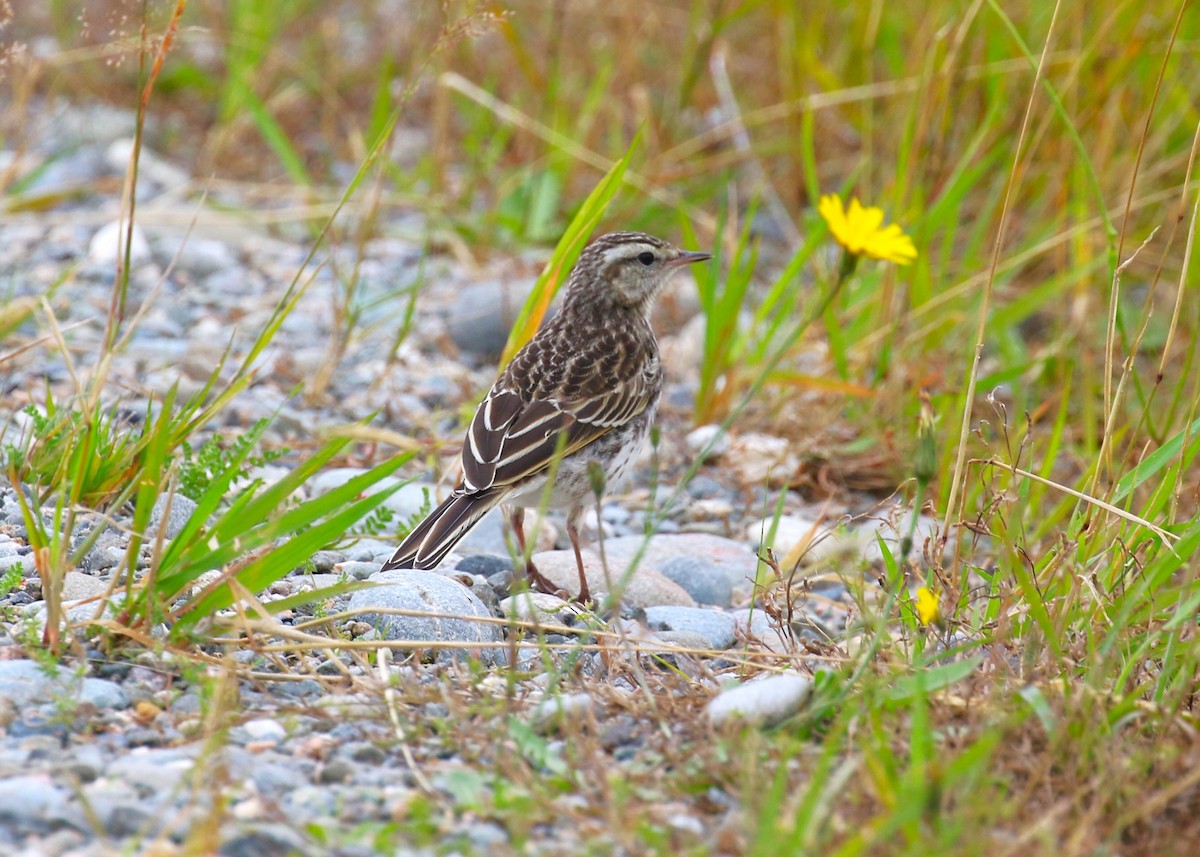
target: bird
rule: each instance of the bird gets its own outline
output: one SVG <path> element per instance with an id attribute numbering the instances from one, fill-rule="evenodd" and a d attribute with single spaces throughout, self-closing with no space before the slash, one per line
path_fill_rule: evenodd
<path id="1" fill-rule="evenodd" d="M 408 533 L 382 569 L 434 569 L 463 537 L 493 508 L 504 503 L 531 588 L 554 594 L 556 588 L 536 569 L 525 546 L 524 509 L 543 505 L 566 510 L 566 526 L 579 572 L 579 602 L 588 603 L 590 596 L 580 545 L 579 523 L 589 497 L 622 481 L 648 436 L 663 389 L 663 369 L 650 317 L 655 300 L 673 276 L 686 266 L 712 258 L 710 253 L 683 250 L 663 240 L 638 232 L 613 232 L 596 237 L 583 249 L 567 280 L 560 309 L 508 363 L 474 413 L 461 452 L 462 477 L 448 496 Z"/>

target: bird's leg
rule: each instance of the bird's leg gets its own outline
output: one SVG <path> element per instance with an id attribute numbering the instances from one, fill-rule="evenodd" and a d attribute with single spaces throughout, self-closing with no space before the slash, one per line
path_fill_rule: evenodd
<path id="1" fill-rule="evenodd" d="M 577 515 L 571 513 L 567 519 L 566 528 L 573 548 L 578 570 L 580 588 L 579 589 L 578 602 L 583 603 L 590 601 L 590 593 L 585 571 L 585 567 L 580 548 L 580 537 L 576 522 Z"/>
<path id="2" fill-rule="evenodd" d="M 510 516 L 510 520 L 517 543 L 521 560 L 524 564 L 526 576 L 531 588 L 540 591 L 552 594 L 557 591 L 557 587 L 538 571 L 532 561 L 531 553 L 527 551 L 525 534 L 523 529 L 524 517 L 524 508 L 514 506 Z"/>

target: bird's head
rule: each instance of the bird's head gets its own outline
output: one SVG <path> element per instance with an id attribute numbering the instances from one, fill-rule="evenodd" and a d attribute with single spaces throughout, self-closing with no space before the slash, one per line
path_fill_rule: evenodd
<path id="1" fill-rule="evenodd" d="M 647 310 L 675 272 L 688 264 L 709 259 L 711 254 L 682 250 L 669 243 L 646 234 L 635 232 L 616 232 L 599 236 L 584 249 L 572 273 L 567 294 L 590 292 L 599 289 L 606 289 L 617 304 Z"/>

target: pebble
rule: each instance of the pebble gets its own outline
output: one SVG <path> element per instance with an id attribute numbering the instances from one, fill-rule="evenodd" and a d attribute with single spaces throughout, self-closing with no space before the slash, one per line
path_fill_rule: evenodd
<path id="1" fill-rule="evenodd" d="M 101 595 L 109 589 L 108 584 L 103 580 L 95 576 L 77 571 L 69 571 L 63 577 L 61 596 L 64 601 L 77 601 Z M 98 605 L 93 604 L 93 613 Z"/>
<path id="2" fill-rule="evenodd" d="M 734 589 L 731 577 L 721 566 L 702 557 L 682 556 L 669 559 L 662 563 L 659 570 L 666 578 L 680 585 L 697 603 L 726 607 L 732 605 Z"/>
<path id="3" fill-rule="evenodd" d="M 499 601 L 499 609 L 506 618 L 522 622 L 571 627 L 577 624 L 583 609 L 578 605 L 564 600 L 554 595 L 540 592 L 523 592 Z"/>
<path id="4" fill-rule="evenodd" d="M 53 783 L 48 776 L 38 774 L 12 777 L 0 779 L 0 825 L 17 834 L 39 833 L 49 827 L 43 818 L 52 809 L 66 801 L 67 793 Z"/>
<path id="5" fill-rule="evenodd" d="M 196 502 L 190 498 L 178 493 L 171 495 L 161 495 L 156 499 L 150 516 L 149 527 L 149 532 L 155 534 L 159 532 L 161 527 L 166 538 L 171 539 L 177 537 L 187 524 L 198 507 Z M 164 528 L 163 521 L 165 516 L 166 522 Z"/>
<path id="6" fill-rule="evenodd" d="M 637 567 L 662 572 L 667 563 L 685 557 L 703 561 L 707 564 L 704 574 L 721 574 L 728 583 L 732 593 L 745 596 L 752 591 L 758 564 L 757 557 L 747 544 L 718 536 L 698 533 L 656 534 L 647 541 L 644 536 L 628 536 L 605 540 L 605 550 L 611 566 L 617 568 L 625 568 L 640 554 Z M 677 575 L 681 566 L 675 566 Z"/>
<path id="7" fill-rule="evenodd" d="M 734 621 L 737 627 L 747 633 L 751 638 L 763 641 L 769 645 L 776 645 L 780 640 L 780 632 L 775 626 L 770 618 L 761 607 L 751 607 L 734 610 L 729 614 Z"/>
<path id="8" fill-rule="evenodd" d="M 343 562 L 337 563 L 332 567 L 338 576 L 344 575 L 353 580 L 365 580 L 380 570 L 380 563 L 372 561 L 369 562 L 350 560 Z"/>
<path id="9" fill-rule="evenodd" d="M 506 343 L 510 332 L 532 287 L 532 279 L 503 278 L 465 285 L 458 290 L 457 299 L 448 312 L 448 332 L 453 342 L 460 350 L 490 362 L 498 358 Z"/>
<path id="10" fill-rule="evenodd" d="M 609 556 L 609 573 L 607 577 L 599 556 L 589 550 L 583 550 L 583 555 L 586 578 L 592 599 L 601 600 L 601 593 L 609 593 L 609 581 L 621 590 L 622 603 L 628 606 L 644 608 L 659 605 L 695 606 L 695 601 L 684 589 L 658 572 L 648 568 L 637 568 L 622 587 L 623 566 L 616 563 Z M 574 597 L 578 597 L 580 585 L 576 560 L 572 550 L 537 552 L 531 558 L 538 571 L 554 584 Z"/>
<path id="11" fill-rule="evenodd" d="M 511 574 L 513 567 L 512 560 L 505 556 L 486 554 L 475 554 L 464 557 L 456 566 L 456 570 L 489 578 L 495 575 L 507 573 Z"/>
<path id="12" fill-rule="evenodd" d="M 808 677 L 792 673 L 783 673 L 747 682 L 724 690 L 708 703 L 706 711 L 711 724 L 718 726 L 740 721 L 749 725 L 772 726 L 780 723 L 800 711 L 812 691 L 812 681 Z"/>
<path id="13" fill-rule="evenodd" d="M 494 643 L 501 641 L 503 636 L 500 626 L 494 623 L 470 620 L 482 618 L 491 619 L 491 614 L 480 599 L 463 585 L 448 577 L 415 570 L 393 570 L 374 574 L 369 580 L 383 585 L 353 592 L 347 609 L 367 611 L 359 617 L 364 621 L 376 625 L 383 639 L 408 641 L 417 645 L 421 642 Z M 459 659 L 471 653 L 486 663 L 495 663 L 498 650 L 492 646 L 477 649 L 451 648 L 437 650 L 436 660 L 445 661 Z M 423 613 L 449 614 L 450 618 L 413 616 L 371 612 L 372 608 L 398 609 Z"/>
<path id="14" fill-rule="evenodd" d="M 262 741 L 281 742 L 287 737 L 286 729 L 276 720 L 269 718 L 254 718 L 240 725 L 252 741 Z"/>
<path id="15" fill-rule="evenodd" d="M 745 433 L 731 438 L 728 449 L 721 460 L 734 472 L 744 485 L 773 486 L 790 484 L 800 467 L 800 461 L 787 439 L 758 433 Z"/>
<path id="16" fill-rule="evenodd" d="M 119 257 L 123 258 L 124 248 L 129 223 L 121 221 L 113 221 L 100 228 L 92 238 L 88 250 L 88 257 L 94 263 L 101 265 L 115 265 Z M 135 223 L 130 234 L 129 249 L 130 263 L 134 265 L 142 264 L 151 260 L 152 254 L 151 248 L 141 227 Z"/>
<path id="17" fill-rule="evenodd" d="M 703 454 L 707 457 L 717 458 L 723 455 L 729 450 L 730 444 L 728 433 L 724 432 L 719 425 L 709 424 L 694 429 L 686 436 L 685 443 L 692 455 L 698 457 Z"/>
<path id="18" fill-rule="evenodd" d="M 63 699 L 88 703 L 98 709 L 123 709 L 129 705 L 129 699 L 121 686 L 109 680 L 90 677 L 78 678 L 71 668 L 63 666 L 55 667 L 51 673 L 33 660 L 0 660 L 0 698 L 5 698 L 18 708 L 37 702 L 52 702 Z"/>
<path id="19" fill-rule="evenodd" d="M 708 609 L 671 606 L 646 607 L 645 613 L 647 626 L 653 631 L 682 631 L 697 634 L 704 639 L 706 648 L 721 650 L 728 649 L 736 640 L 736 623 L 733 617 L 724 612 Z"/>
<path id="20" fill-rule="evenodd" d="M 588 693 L 576 692 L 554 697 L 544 700 L 532 710 L 531 719 L 535 727 L 542 731 L 552 731 L 562 727 L 567 723 L 586 722 L 596 710 L 595 700 Z"/>

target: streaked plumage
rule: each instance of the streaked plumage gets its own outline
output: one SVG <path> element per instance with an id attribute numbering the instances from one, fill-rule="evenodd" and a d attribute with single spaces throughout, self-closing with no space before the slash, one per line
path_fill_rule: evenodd
<path id="1" fill-rule="evenodd" d="M 406 537 L 383 568 L 434 568 L 466 533 L 499 502 L 512 505 L 515 535 L 523 548 L 522 509 L 542 503 L 548 475 L 557 466 L 549 505 L 568 509 L 568 529 L 579 566 L 582 600 L 588 597 L 575 524 L 592 492 L 587 462 L 598 461 L 609 485 L 619 481 L 647 435 L 662 390 L 662 372 L 656 339 L 648 319 L 653 302 L 673 272 L 685 264 L 709 258 L 708 254 L 687 252 L 642 233 L 622 232 L 601 236 L 584 249 L 568 280 L 561 309 L 509 363 L 475 413 L 462 449 L 462 479 L 451 495 Z M 545 587 L 547 583 L 531 565 L 527 570 L 532 582 Z"/>

